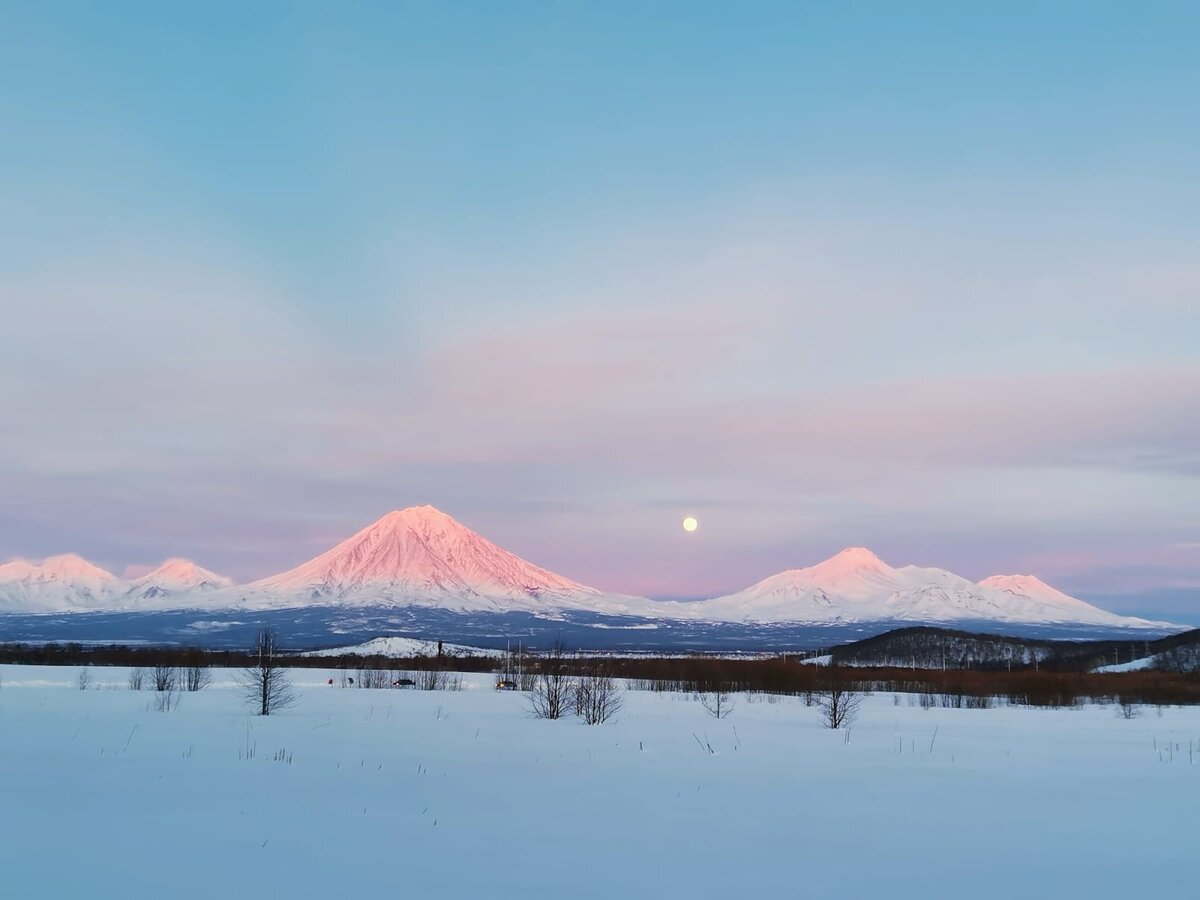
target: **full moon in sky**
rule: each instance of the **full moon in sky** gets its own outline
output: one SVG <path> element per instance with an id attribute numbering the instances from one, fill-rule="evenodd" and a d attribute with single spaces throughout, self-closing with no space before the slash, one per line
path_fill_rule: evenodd
<path id="1" fill-rule="evenodd" d="M 691 516 L 689 516 L 683 519 L 682 525 L 683 529 L 688 532 L 693 532 L 697 530 L 698 526 L 698 522 L 696 518 Z"/>

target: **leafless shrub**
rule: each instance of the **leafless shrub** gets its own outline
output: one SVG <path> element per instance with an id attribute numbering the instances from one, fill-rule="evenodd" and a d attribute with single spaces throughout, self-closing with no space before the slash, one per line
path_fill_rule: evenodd
<path id="1" fill-rule="evenodd" d="M 538 670 L 529 695 L 530 708 L 535 717 L 546 719 L 559 719 L 568 713 L 574 705 L 574 685 L 567 666 L 567 655 L 564 647 L 560 641 L 556 641 L 538 660 Z"/>
<path id="2" fill-rule="evenodd" d="M 818 704 L 824 723 L 828 728 L 835 729 L 849 726 L 856 717 L 862 701 L 862 695 L 850 689 L 840 682 L 831 681 L 822 689 L 817 692 Z"/>
<path id="3" fill-rule="evenodd" d="M 91 671 L 89 666 L 85 666 L 79 669 L 77 677 L 77 686 L 80 691 L 87 691 L 91 683 Z"/>
<path id="4" fill-rule="evenodd" d="M 169 690 L 167 691 L 155 692 L 151 705 L 155 712 L 169 712 L 177 709 L 180 701 L 181 695 L 177 690 Z"/>
<path id="5" fill-rule="evenodd" d="M 389 674 L 387 670 L 374 668 L 358 668 L 356 676 L 356 686 L 362 689 L 380 689 L 388 687 L 390 682 Z"/>
<path id="6" fill-rule="evenodd" d="M 434 667 L 432 668 L 419 670 L 413 673 L 416 688 L 422 690 L 429 690 L 458 691 L 462 689 L 462 674 Z"/>
<path id="7" fill-rule="evenodd" d="M 283 666 L 281 652 L 275 632 L 270 629 L 263 629 L 258 635 L 251 652 L 255 659 L 254 663 L 242 671 L 240 679 L 242 696 L 246 703 L 256 710 L 258 715 L 267 716 L 294 703 L 297 698 L 290 682 L 287 669 Z"/>
<path id="8" fill-rule="evenodd" d="M 152 688 L 158 692 L 170 692 L 176 689 L 178 682 L 178 669 L 168 664 L 159 663 L 152 667 L 150 671 Z"/>
<path id="9" fill-rule="evenodd" d="M 623 697 L 619 683 L 602 663 L 593 663 L 577 680 L 573 687 L 576 714 L 586 723 L 590 725 L 601 724 L 614 716 L 623 705 Z"/>
<path id="10" fill-rule="evenodd" d="M 128 683 L 130 690 L 138 691 L 142 690 L 145 678 L 145 669 L 141 667 L 136 667 L 130 670 Z"/>
<path id="11" fill-rule="evenodd" d="M 189 692 L 196 692 L 201 690 L 210 685 L 212 680 L 211 670 L 206 666 L 193 665 L 183 669 L 183 679 L 185 689 Z"/>
<path id="12" fill-rule="evenodd" d="M 1141 711 L 1139 705 L 1129 698 L 1121 697 L 1118 702 L 1118 715 L 1125 720 L 1130 720 L 1139 716 Z"/>
<path id="13" fill-rule="evenodd" d="M 700 704 L 713 717 L 719 719 L 725 718 L 732 713 L 735 703 L 732 695 L 722 686 L 710 692 L 703 692 L 699 694 Z"/>

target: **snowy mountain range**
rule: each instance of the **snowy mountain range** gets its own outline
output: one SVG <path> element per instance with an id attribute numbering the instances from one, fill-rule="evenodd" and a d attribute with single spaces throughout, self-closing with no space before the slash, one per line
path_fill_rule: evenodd
<path id="1" fill-rule="evenodd" d="M 1159 627 L 1165 624 L 1113 614 L 1054 589 L 1036 577 L 1025 575 L 994 575 L 976 583 L 943 569 L 912 566 L 893 568 L 866 548 L 849 548 L 814 566 L 782 572 L 737 593 L 702 602 L 707 618 L 726 621 L 830 623 L 889 621 L 913 623 L 943 623 L 959 621 L 981 621 L 1033 624 L 1065 624 L 1120 628 Z"/>
<path id="2" fill-rule="evenodd" d="M 74 554 L 65 554 L 34 562 L 19 559 L 0 565 L 0 613 L 36 613 L 155 609 L 201 605 L 206 598 L 215 599 L 219 592 L 233 588 L 234 582 L 184 559 L 172 558 L 144 576 L 124 580 Z"/>
<path id="3" fill-rule="evenodd" d="M 997 575 L 976 583 L 942 569 L 889 565 L 865 548 L 849 548 L 814 566 L 781 572 L 735 594 L 694 602 L 659 601 L 605 592 L 565 578 L 515 556 L 430 505 L 393 511 L 329 550 L 291 570 L 241 586 L 186 559 L 171 559 L 147 575 L 125 581 L 75 555 L 54 556 L 37 563 L 18 559 L 0 566 L 0 613 L 31 613 L 189 609 L 222 610 L 407 607 L 478 613 L 524 612 L 551 618 L 567 612 L 711 622 L 837 624 L 884 622 L 926 623 L 981 622 L 1170 630 L 1170 624 L 1116 615 L 1065 594 L 1029 575 Z"/>

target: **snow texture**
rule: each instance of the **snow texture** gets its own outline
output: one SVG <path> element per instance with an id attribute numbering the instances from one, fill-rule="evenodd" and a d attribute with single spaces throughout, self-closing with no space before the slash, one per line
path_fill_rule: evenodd
<path id="1" fill-rule="evenodd" d="M 0 851 L 6 896 L 211 898 L 229 895 L 268 897 L 656 897 L 953 898 L 1190 896 L 1195 876 L 1195 797 L 1199 775 L 1200 708 L 1166 709 L 1123 721 L 1110 706 L 1075 709 L 920 709 L 905 695 L 869 697 L 850 733 L 827 730 L 802 700 L 737 697 L 732 717 L 714 721 L 690 695 L 629 693 L 618 720 L 600 726 L 532 719 L 522 694 L 493 692 L 488 676 L 470 676 L 462 693 L 329 688 L 326 670 L 295 672 L 300 696 L 295 707 L 265 719 L 247 715 L 223 670 L 203 693 L 185 695 L 174 712 L 155 712 L 152 693 L 127 691 L 125 669 L 93 669 L 93 690 L 76 690 L 77 669 L 0 666 L 0 797 Z"/>

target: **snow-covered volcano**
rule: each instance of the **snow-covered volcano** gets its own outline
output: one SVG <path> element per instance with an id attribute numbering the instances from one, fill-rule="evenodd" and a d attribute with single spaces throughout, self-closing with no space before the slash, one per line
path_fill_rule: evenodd
<path id="1" fill-rule="evenodd" d="M 314 605 L 374 606 L 381 605 L 425 605 L 457 610 L 505 611 L 509 610 L 540 611 L 579 609 L 615 614 L 644 612 L 651 600 L 603 593 L 537 566 L 505 550 L 430 505 L 394 511 L 319 556 L 291 570 L 244 586 L 240 605 L 256 608 L 279 608 Z"/>
<path id="2" fill-rule="evenodd" d="M 115 575 L 74 554 L 64 554 L 37 561 L 18 559 L 0 565 L 0 611 L 13 612 L 49 612 L 98 609 L 109 607 L 120 590 L 121 582 Z"/>
<path id="3" fill-rule="evenodd" d="M 696 604 L 705 618 L 752 622 L 855 623 L 888 621 L 943 623 L 965 621 L 1053 625 L 1080 625 L 1117 628 L 1164 628 L 1167 624 L 1117 615 L 1067 595 L 1030 576 L 995 576 L 976 583 L 943 569 L 912 566 L 893 568 L 866 548 L 849 548 L 814 566 L 782 572 L 737 593 Z"/>
<path id="4" fill-rule="evenodd" d="M 604 592 L 541 568 L 500 547 L 430 505 L 393 511 L 329 550 L 291 570 L 241 586 L 186 559 L 170 559 L 149 574 L 127 582 L 75 555 L 62 555 L 35 562 L 17 560 L 0 566 L 0 613 L 45 613 L 95 611 L 135 612 L 184 609 L 225 610 L 273 610 L 309 608 L 415 607 L 474 613 L 524 612 L 555 620 L 565 613 L 639 617 L 643 619 L 802 625 L 892 623 L 993 623 L 1011 625 L 1171 630 L 1170 624 L 1112 614 L 1061 592 L 1030 575 L 993 576 L 977 584 L 941 568 L 892 567 L 866 548 L 849 548 L 814 566 L 781 572 L 735 594 L 697 602 L 663 602 Z"/>
<path id="5" fill-rule="evenodd" d="M 202 567 L 189 559 L 173 558 L 167 560 L 153 571 L 128 583 L 125 594 L 145 600 L 150 600 L 195 592 L 210 592 L 232 587 L 232 580 Z"/>

